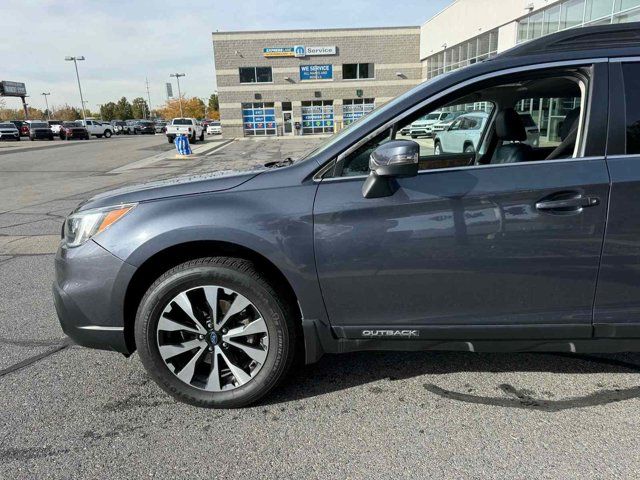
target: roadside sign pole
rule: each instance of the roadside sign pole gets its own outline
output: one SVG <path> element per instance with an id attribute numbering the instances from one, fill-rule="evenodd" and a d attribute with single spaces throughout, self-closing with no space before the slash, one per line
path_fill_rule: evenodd
<path id="1" fill-rule="evenodd" d="M 25 99 L 26 97 L 24 96 L 22 96 L 20 97 L 22 101 L 25 118 L 25 120 L 28 120 L 28 111 L 27 104 Z"/>
<path id="2" fill-rule="evenodd" d="M 51 94 L 49 93 L 44 93 L 43 91 L 42 95 L 44 96 L 46 106 L 47 116 L 48 120 L 51 120 L 51 117 L 49 109 L 48 104 L 47 96 Z"/>
<path id="3" fill-rule="evenodd" d="M 83 116 L 84 123 L 85 127 L 86 125 L 85 104 L 83 98 L 79 76 L 76 57 L 73 59 L 75 67 L 77 79 L 79 90 L 81 101 L 82 114 Z"/>
<path id="4" fill-rule="evenodd" d="M 77 79 L 79 90 L 81 100 L 81 104 L 82 114 L 85 126 L 86 126 L 85 103 L 83 97 L 79 76 L 77 64 L 77 61 L 84 61 L 86 57 L 82 56 L 66 56 L 64 61 L 72 61 L 74 62 Z"/>
<path id="5" fill-rule="evenodd" d="M 178 92 L 179 94 L 179 98 L 180 116 L 183 117 L 182 102 L 182 101 L 179 78 L 185 76 L 185 74 L 183 73 L 177 73 L 173 74 L 170 74 L 170 77 L 175 77 L 177 81 Z"/>

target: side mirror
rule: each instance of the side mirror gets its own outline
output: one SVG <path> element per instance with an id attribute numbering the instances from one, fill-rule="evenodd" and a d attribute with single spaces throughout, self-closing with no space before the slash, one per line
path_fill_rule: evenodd
<path id="1" fill-rule="evenodd" d="M 375 198 L 393 195 L 397 189 L 397 183 L 394 179 L 398 177 L 409 177 L 417 175 L 420 149 L 419 144 L 413 141 L 405 140 L 394 140 L 379 146 L 371 155 L 369 162 L 370 174 L 363 186 L 362 193 L 365 198 Z"/>

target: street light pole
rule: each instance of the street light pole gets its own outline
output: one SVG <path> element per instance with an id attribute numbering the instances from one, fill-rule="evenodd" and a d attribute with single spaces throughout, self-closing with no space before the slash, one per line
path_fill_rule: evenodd
<path id="1" fill-rule="evenodd" d="M 47 95 L 48 97 L 50 94 L 50 92 L 47 93 L 43 93 L 40 95 L 43 95 L 45 100 L 47 114 L 48 120 L 51 120 L 51 117 L 48 105 Z"/>
<path id="2" fill-rule="evenodd" d="M 86 60 L 84 56 L 66 56 L 64 61 L 72 61 L 74 62 L 77 79 L 79 90 L 81 102 L 82 114 L 85 125 L 86 127 L 86 118 L 84 106 L 85 104 L 83 97 L 79 76 L 77 64 L 77 61 L 82 61 Z"/>
<path id="3" fill-rule="evenodd" d="M 182 102 L 179 78 L 182 77 L 187 76 L 183 73 L 177 73 L 173 74 L 170 74 L 170 77 L 175 77 L 177 81 L 177 84 L 179 96 L 180 116 L 183 117 Z"/>

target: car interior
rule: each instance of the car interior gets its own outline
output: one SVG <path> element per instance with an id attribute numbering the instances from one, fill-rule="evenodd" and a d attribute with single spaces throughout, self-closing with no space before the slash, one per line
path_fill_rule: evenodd
<path id="1" fill-rule="evenodd" d="M 420 170 L 555 160 L 578 157 L 584 124 L 583 112 L 588 90 L 589 69 L 574 69 L 510 77 L 508 82 L 488 84 L 461 96 L 458 92 L 455 98 L 443 100 L 407 116 L 363 145 L 348 156 L 336 168 L 336 173 L 342 176 L 364 175 L 369 173 L 368 163 L 370 154 L 381 144 L 398 138 L 401 130 L 430 112 L 441 109 L 463 110 L 467 113 L 482 111 L 489 115 L 482 132 L 477 132 L 472 151 L 466 151 L 461 144 L 453 150 L 443 149 L 438 156 L 434 154 L 433 144 L 451 133 L 447 131 L 435 133 L 435 138 L 427 141 L 420 139 Z M 537 126 L 538 138 L 533 143 L 527 134 L 533 130 L 525 127 L 525 121 L 529 122 L 532 117 Z"/>

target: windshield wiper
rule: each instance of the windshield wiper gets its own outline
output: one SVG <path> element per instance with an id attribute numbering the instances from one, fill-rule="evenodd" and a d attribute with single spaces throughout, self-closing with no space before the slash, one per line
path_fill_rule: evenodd
<path id="1" fill-rule="evenodd" d="M 279 168 L 286 167 L 291 165 L 295 162 L 294 161 L 291 157 L 288 157 L 283 160 L 274 161 L 265 163 L 264 166 L 267 168 Z"/>

